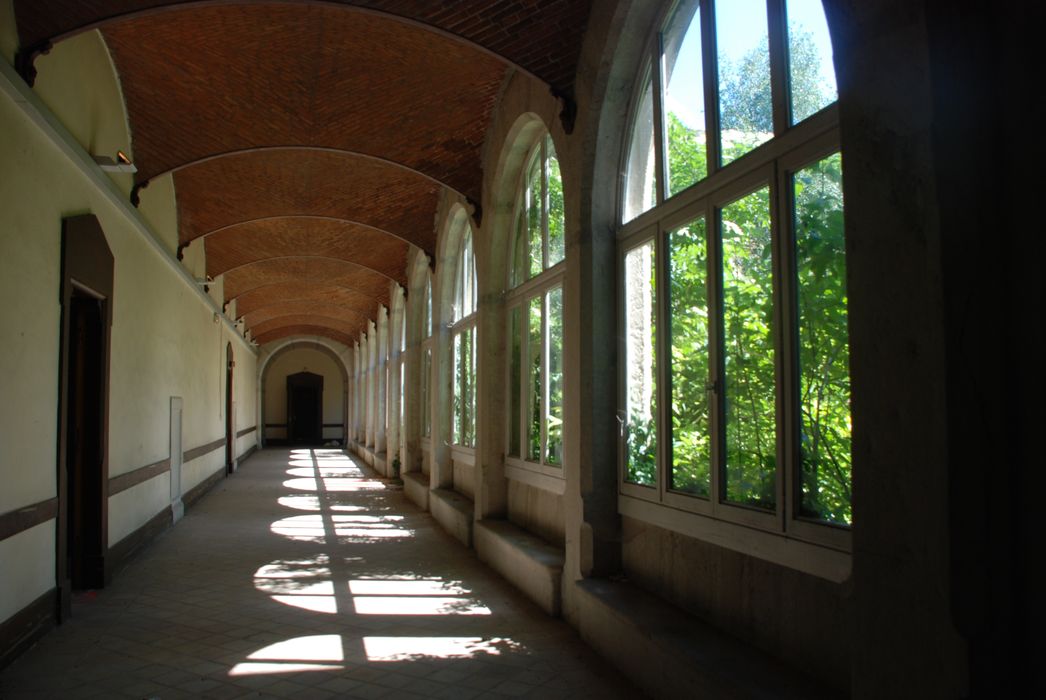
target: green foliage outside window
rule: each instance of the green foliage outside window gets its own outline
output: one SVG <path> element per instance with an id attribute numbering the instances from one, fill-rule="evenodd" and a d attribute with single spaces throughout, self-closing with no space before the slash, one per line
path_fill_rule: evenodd
<path id="1" fill-rule="evenodd" d="M 626 448 L 625 481 L 645 486 L 654 486 L 657 482 L 656 369 L 656 262 L 653 241 L 649 241 L 628 252 L 625 257 L 625 363 L 627 375 L 626 415 L 624 421 Z"/>
<path id="2" fill-rule="evenodd" d="M 669 275 L 670 350 L 671 354 L 672 459 L 670 489 L 706 497 L 710 494 L 711 432 L 707 386 L 710 378 L 709 365 L 709 335 L 708 290 L 706 275 L 706 229 L 704 219 L 700 218 L 688 225 L 671 232 L 668 237 Z"/>
<path id="3" fill-rule="evenodd" d="M 835 154 L 795 174 L 793 180 L 795 221 L 795 249 L 797 280 L 798 354 L 800 385 L 800 451 L 802 466 L 802 488 L 801 511 L 804 516 L 845 524 L 851 524 L 851 442 L 849 360 L 845 250 L 840 154 Z"/>
<path id="4" fill-rule="evenodd" d="M 563 307 L 561 286 L 546 293 L 546 306 L 548 315 L 547 336 L 548 371 L 547 376 L 548 412 L 546 416 L 547 446 L 546 462 L 553 465 L 562 465 L 563 390 L 563 367 L 562 356 L 563 324 L 562 315 Z"/>
<path id="5" fill-rule="evenodd" d="M 454 355 L 455 377 L 453 443 L 459 445 L 469 447 L 475 447 L 475 416 L 476 408 L 475 375 L 474 328 L 469 328 L 454 336 Z"/>
<path id="6" fill-rule="evenodd" d="M 773 296 L 772 253 L 768 188 L 763 188 L 726 206 L 721 213 L 723 341 L 725 424 L 725 495 L 728 500 L 758 507 L 773 508 L 775 504 L 776 474 L 775 359 L 773 339 Z"/>
<path id="7" fill-rule="evenodd" d="M 542 416 L 542 298 L 538 296 L 530 299 L 527 308 L 528 397 L 527 416 L 527 441 L 526 458 L 531 461 L 540 462 L 542 455 L 541 434 Z"/>

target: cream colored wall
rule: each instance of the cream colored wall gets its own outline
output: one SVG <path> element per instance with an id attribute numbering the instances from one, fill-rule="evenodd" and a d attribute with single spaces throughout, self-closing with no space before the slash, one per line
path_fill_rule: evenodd
<path id="1" fill-rule="evenodd" d="M 3 567 L 3 575 L 0 579 L 0 622 L 7 619 L 54 587 L 54 552 L 56 546 L 54 520 L 36 526 L 13 537 L 0 541 L 0 563 Z M 43 552 L 50 556 L 41 556 Z"/>
<path id="2" fill-rule="evenodd" d="M 56 443 L 55 438 L 58 386 L 60 239 L 61 212 L 48 177 L 36 164 L 41 156 L 54 156 L 53 150 L 32 137 L 10 100 L 0 98 L 0 160 L 7 170 L 0 183 L 0 294 L 12 303 L 0 304 L 0 324 L 6 341 L 0 344 L 0 364 L 6 371 L 0 373 L 0 459 L 0 514 L 52 497 L 55 492 Z M 44 207 L 52 213 L 47 226 L 41 226 L 34 213 L 37 207 Z M 18 179 L 5 174 L 19 172 Z"/>
<path id="3" fill-rule="evenodd" d="M 38 57 L 35 63 L 38 73 L 34 86 L 35 92 L 88 153 L 115 158 L 117 151 L 122 151 L 133 159 L 133 150 L 123 103 L 122 93 L 109 52 L 99 31 L 94 29 L 56 44 L 49 53 Z M 132 174 L 114 173 L 109 176 L 128 195 L 134 182 Z"/>
<path id="4" fill-rule="evenodd" d="M 258 356 L 253 352 L 246 351 L 234 345 L 234 357 L 236 365 L 234 371 L 234 397 L 235 423 L 237 432 L 252 427 L 257 427 L 254 431 L 237 438 L 235 454 L 237 458 L 258 443 L 260 426 L 257 426 L 257 386 Z"/>
<path id="5" fill-rule="evenodd" d="M 266 371 L 264 423 L 287 423 L 287 409 L 286 379 L 288 375 L 306 371 L 323 376 L 323 413 L 322 420 L 324 424 L 342 423 L 344 419 L 344 382 L 342 372 L 332 358 L 320 351 L 308 348 L 298 348 L 287 352 L 272 362 Z M 341 428 L 324 428 L 323 433 L 324 439 L 342 439 Z M 269 428 L 266 434 L 266 438 L 281 439 L 288 437 L 285 429 Z"/>
<path id="6" fill-rule="evenodd" d="M 13 0 L 0 0 L 0 54 L 7 63 L 13 65 L 14 57 L 19 44 L 13 6 Z"/>
<path id="7" fill-rule="evenodd" d="M 173 174 L 166 174 L 153 179 L 149 183 L 148 187 L 139 190 L 139 202 L 138 210 L 155 233 L 165 249 L 173 256 L 177 254 L 178 236 L 178 223 L 175 186 Z"/>
<path id="8" fill-rule="evenodd" d="M 56 427 L 59 355 L 60 242 L 62 218 L 88 212 L 97 216 L 115 259 L 110 376 L 109 477 L 116 476 L 169 457 L 170 396 L 183 397 L 183 449 L 188 450 L 224 437 L 224 347 L 231 339 L 245 377 L 237 408 L 241 428 L 254 424 L 255 409 L 253 351 L 215 315 L 212 307 L 178 271 L 177 264 L 150 241 L 145 222 L 127 203 L 119 183 L 115 191 L 75 144 L 81 140 L 127 148 L 126 122 L 120 109 L 104 111 L 89 93 L 93 88 L 111 97 L 118 94 L 107 53 L 90 34 L 77 46 L 58 46 L 47 62 L 39 61 L 41 91 L 47 93 L 53 109 L 71 124 L 71 134 L 51 134 L 45 124 L 47 108 L 12 88 L 19 80 L 5 64 L 0 95 L 0 159 L 6 172 L 0 183 L 0 292 L 15 302 L 0 306 L 0 324 L 6 335 L 0 346 L 0 396 L 0 503 L 1 514 L 55 497 L 56 490 Z M 54 586 L 54 520 L 0 542 L 0 622 Z M 169 476 L 162 475 L 114 496 L 109 503 L 109 545 L 115 544 L 169 505 Z M 188 490 L 223 466 L 225 451 L 218 449 L 183 466 L 183 490 Z M 153 193 L 156 207 L 151 219 L 160 229 L 175 230 L 173 201 L 161 202 L 162 188 Z"/>
<path id="9" fill-rule="evenodd" d="M 205 279 L 206 275 L 205 247 L 201 238 L 189 244 L 182 252 L 183 257 L 181 261 L 184 268 L 188 271 L 190 275 L 196 279 Z"/>

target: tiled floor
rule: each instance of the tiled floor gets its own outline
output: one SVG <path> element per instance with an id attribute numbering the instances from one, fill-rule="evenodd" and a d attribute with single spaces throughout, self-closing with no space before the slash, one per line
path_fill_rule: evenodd
<path id="1" fill-rule="evenodd" d="M 369 477 L 340 450 L 267 450 L 253 455 L 235 476 L 222 482 L 175 526 L 136 557 L 105 591 L 79 596 L 72 618 L 0 674 L 1 698 L 215 698 L 270 697 L 311 698 L 635 697 L 638 693 L 613 669 L 593 654 L 564 622 L 548 617 L 385 482 Z"/>

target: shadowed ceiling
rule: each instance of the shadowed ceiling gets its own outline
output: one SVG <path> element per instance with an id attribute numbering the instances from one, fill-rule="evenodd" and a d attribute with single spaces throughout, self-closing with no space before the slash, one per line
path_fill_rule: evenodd
<path id="1" fill-rule="evenodd" d="M 524 71 L 568 100 L 591 0 L 374 0 L 358 2 L 291 2 L 131 0 L 14 0 L 23 55 L 86 30 L 100 29 L 112 55 L 127 107 L 138 189 L 160 175 L 172 174 L 176 191 L 180 247 L 205 245 L 208 275 L 223 276 L 226 301 L 233 301 L 255 340 L 261 344 L 299 334 L 321 335 L 350 344 L 389 301 L 391 282 L 406 287 L 405 270 L 412 245 L 434 258 L 436 212 L 444 192 L 480 202 L 482 146 L 497 95 L 509 71 Z"/>

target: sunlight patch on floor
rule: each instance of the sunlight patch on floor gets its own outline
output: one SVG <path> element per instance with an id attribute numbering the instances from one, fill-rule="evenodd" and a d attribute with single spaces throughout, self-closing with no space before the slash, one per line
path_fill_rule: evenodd
<path id="1" fill-rule="evenodd" d="M 342 492 L 363 491 L 383 490 L 387 487 L 381 482 L 372 480 L 337 478 L 323 479 L 325 490 Z M 283 487 L 300 491 L 316 492 L 318 488 L 315 477 L 308 478 L 293 478 L 283 482 Z"/>
<path id="2" fill-rule="evenodd" d="M 318 512 L 325 509 L 335 512 L 357 512 L 369 510 L 363 506 L 322 502 L 318 495 L 291 495 L 278 498 L 278 503 L 283 506 L 297 510 Z"/>
<path id="3" fill-rule="evenodd" d="M 311 514 L 305 515 L 291 516 L 272 523 L 270 527 L 271 532 L 297 541 L 316 542 L 325 542 L 328 535 L 351 540 L 398 539 L 410 537 L 414 532 L 397 524 L 403 517 L 394 515 L 378 516 L 333 514 L 334 515 Z"/>
<path id="4" fill-rule="evenodd" d="M 357 614 L 370 615 L 491 615 L 490 609 L 476 601 L 465 598 L 425 596 L 354 596 L 353 601 Z"/>
<path id="5" fill-rule="evenodd" d="M 401 661 L 426 658 L 448 659 L 453 658 L 468 658 L 482 654 L 493 655 L 522 650 L 522 645 L 506 638 L 458 637 L 375 637 L 363 637 L 363 642 L 368 661 Z"/>
<path id="6" fill-rule="evenodd" d="M 339 663 L 344 661 L 341 635 L 315 635 L 295 638 L 272 644 L 249 655 L 247 661 L 235 665 L 229 672 L 228 676 L 241 676 L 339 670 L 345 668 Z"/>

